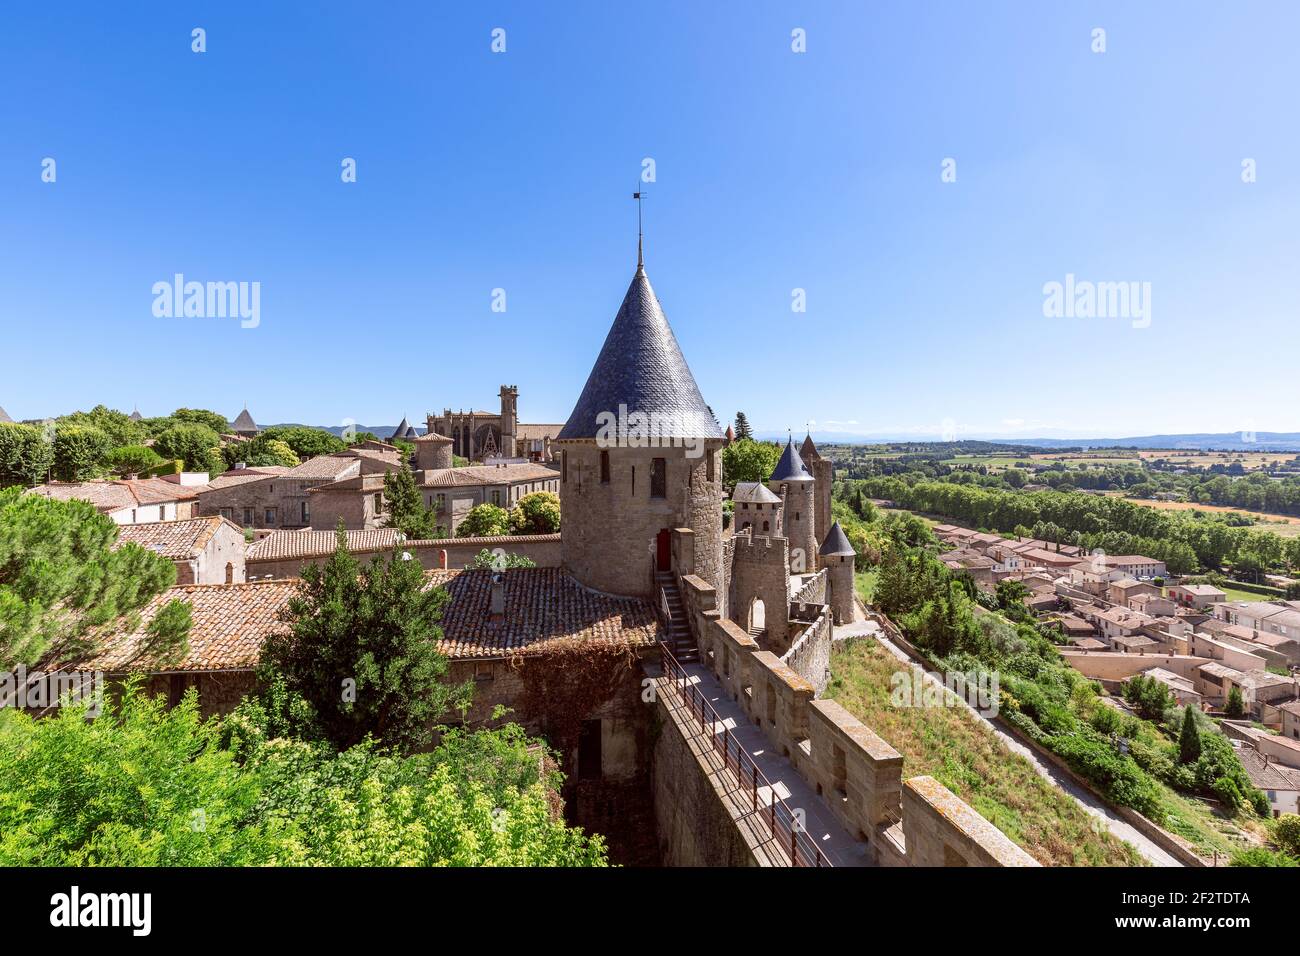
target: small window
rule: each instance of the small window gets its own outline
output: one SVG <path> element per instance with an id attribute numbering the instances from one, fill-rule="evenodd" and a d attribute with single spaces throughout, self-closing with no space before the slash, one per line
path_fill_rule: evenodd
<path id="1" fill-rule="evenodd" d="M 374 509 L 376 513 L 382 512 L 383 508 L 382 492 L 376 492 L 373 497 L 374 503 Z"/>
<path id="2" fill-rule="evenodd" d="M 497 506 L 501 505 L 500 504 L 501 494 L 499 489 L 494 489 L 492 492 L 492 503 Z"/>
<path id="3" fill-rule="evenodd" d="M 631 474 L 631 493 L 634 497 L 636 493 L 636 469 L 633 465 L 630 470 Z"/>
<path id="4" fill-rule="evenodd" d="M 602 450 L 600 453 L 600 483 L 607 484 L 610 482 L 610 460 L 608 450 Z"/>
<path id="5" fill-rule="evenodd" d="M 265 511 L 265 522 L 268 526 L 276 524 L 276 508 L 267 508 Z"/>
<path id="6" fill-rule="evenodd" d="M 707 454 L 707 462 L 706 469 L 707 473 L 706 477 L 708 482 L 713 482 L 715 479 L 715 455 L 711 452 Z"/>
<path id="7" fill-rule="evenodd" d="M 253 510 L 250 506 L 243 509 L 243 523 L 246 525 L 251 525 L 254 523 L 253 514 Z"/>
<path id="8" fill-rule="evenodd" d="M 445 511 L 446 505 L 446 495 L 442 493 L 436 494 L 437 508 L 439 512 Z"/>
<path id="9" fill-rule="evenodd" d="M 662 458 L 652 458 L 650 497 L 655 498 L 666 498 L 666 459 Z"/>
<path id="10" fill-rule="evenodd" d="M 220 516 L 229 520 L 233 520 L 233 508 L 220 508 L 219 511 Z"/>
<path id="11" fill-rule="evenodd" d="M 309 513 L 309 505 L 307 501 L 303 501 L 301 504 L 301 520 L 303 524 L 310 524 Z"/>
<path id="12" fill-rule="evenodd" d="M 568 455 L 567 450 L 561 452 L 562 475 L 562 479 L 566 484 L 568 481 Z"/>

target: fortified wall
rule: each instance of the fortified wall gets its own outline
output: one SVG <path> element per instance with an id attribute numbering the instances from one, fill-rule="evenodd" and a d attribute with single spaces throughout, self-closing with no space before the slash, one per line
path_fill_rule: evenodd
<path id="1" fill-rule="evenodd" d="M 814 790 L 846 832 L 866 844 L 870 863 L 888 866 L 1036 866 L 1037 862 L 973 809 L 931 777 L 902 778 L 902 755 L 834 700 L 817 699 L 818 685 L 802 675 L 824 666 L 816 660 L 816 635 L 830 635 L 829 608 L 805 632 L 807 648 L 797 641 L 783 658 L 760 648 L 754 638 L 719 612 L 716 588 L 696 575 L 681 576 L 678 588 L 700 651 L 700 665 L 755 726 L 761 727 L 769 743 Z M 688 862 L 709 865 L 735 861 L 736 842 L 720 840 L 731 859 L 708 859 L 707 847 Z M 671 845 L 665 849 L 666 863 L 678 863 Z M 736 538 L 738 561 L 743 540 Z"/>

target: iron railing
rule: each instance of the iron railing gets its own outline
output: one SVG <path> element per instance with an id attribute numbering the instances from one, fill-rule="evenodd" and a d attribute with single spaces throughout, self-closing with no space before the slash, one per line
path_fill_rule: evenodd
<path id="1" fill-rule="evenodd" d="M 699 726 L 709 736 L 713 751 L 722 758 L 725 767 L 735 778 L 740 786 L 748 790 L 751 813 L 760 816 L 773 837 L 794 866 L 829 867 L 833 865 L 808 833 L 800 818 L 775 789 L 696 684 L 691 683 L 690 677 L 666 643 L 660 645 L 666 682 Z M 767 803 L 760 803 L 760 792 L 765 787 L 768 793 Z"/>

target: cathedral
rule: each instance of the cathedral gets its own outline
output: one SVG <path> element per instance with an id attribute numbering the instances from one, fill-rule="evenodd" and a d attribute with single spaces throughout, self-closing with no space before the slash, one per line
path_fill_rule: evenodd
<path id="1" fill-rule="evenodd" d="M 444 409 L 441 416 L 427 414 L 427 434 L 437 434 L 452 439 L 452 453 L 474 463 L 494 458 L 530 460 L 536 462 L 552 461 L 551 443 L 563 426 L 556 424 L 521 424 L 517 418 L 518 386 L 502 385 L 499 392 L 500 412 Z"/>

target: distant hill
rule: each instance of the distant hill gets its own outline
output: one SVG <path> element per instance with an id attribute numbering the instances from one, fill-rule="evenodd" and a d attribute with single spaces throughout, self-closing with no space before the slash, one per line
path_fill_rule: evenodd
<path id="1" fill-rule="evenodd" d="M 379 426 L 360 424 L 352 426 L 357 433 L 370 432 L 384 440 L 391 436 L 397 427 L 397 422 L 386 425 Z M 307 427 L 319 429 L 341 437 L 346 426 L 335 426 L 303 425 L 299 423 L 278 423 L 273 426 L 259 425 L 263 428 L 272 427 Z M 417 425 L 416 432 L 424 435 L 425 429 Z"/>
<path id="2" fill-rule="evenodd" d="M 964 445 L 986 444 L 990 446 L 1050 450 L 1103 448 L 1160 449 L 1300 452 L 1300 433 L 1256 432 L 1252 441 L 1244 441 L 1242 432 L 1173 434 L 1118 438 L 1045 438 L 963 434 L 955 440 Z M 816 444 L 856 445 L 896 443 L 941 444 L 941 439 L 934 435 L 876 434 L 854 434 L 838 432 L 812 432 Z M 755 436 L 761 439 L 782 442 L 786 440 L 786 434 L 762 433 Z"/>

